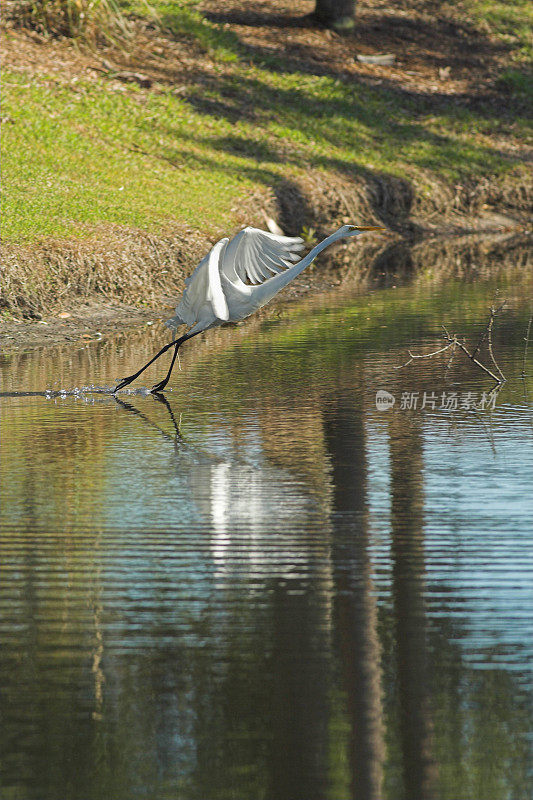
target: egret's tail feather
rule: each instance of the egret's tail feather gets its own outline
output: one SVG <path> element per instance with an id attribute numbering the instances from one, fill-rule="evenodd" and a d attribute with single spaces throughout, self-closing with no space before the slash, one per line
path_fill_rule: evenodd
<path id="1" fill-rule="evenodd" d="M 176 315 L 166 320 L 164 324 L 169 328 L 175 332 L 179 326 L 185 324 L 179 315 Z"/>

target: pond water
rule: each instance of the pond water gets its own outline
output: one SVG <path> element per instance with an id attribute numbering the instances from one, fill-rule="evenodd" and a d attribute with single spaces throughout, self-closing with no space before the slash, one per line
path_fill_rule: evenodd
<path id="1" fill-rule="evenodd" d="M 348 289 L 285 308 L 279 315 L 206 334 L 182 348 L 182 365 L 163 401 L 142 391 L 165 373 L 166 357 L 120 396 L 68 391 L 89 384 L 109 386 L 149 358 L 167 339 L 160 325 L 71 348 L 65 346 L 5 357 L 2 363 L 3 492 L 0 561 L 1 800 L 227 800 L 408 800 L 526 800 L 532 791 L 533 627 L 533 415 L 532 344 L 523 381 L 525 335 L 531 307 L 531 282 L 507 273 L 476 283 L 420 279 L 410 285 L 359 294 Z M 397 369 L 409 356 L 437 349 L 441 324 L 477 343 L 496 291 L 508 302 L 494 324 L 494 354 L 508 381 L 496 395 L 488 394 L 493 382 L 459 353 L 448 366 L 450 352 Z M 378 410 L 375 394 L 384 389 L 396 398 L 393 408 Z"/>

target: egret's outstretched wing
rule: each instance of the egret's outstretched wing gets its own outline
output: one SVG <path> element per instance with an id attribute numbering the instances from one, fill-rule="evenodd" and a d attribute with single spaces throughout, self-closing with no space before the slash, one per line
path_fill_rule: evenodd
<path id="1" fill-rule="evenodd" d="M 224 320 L 228 319 L 228 309 L 225 297 L 222 290 L 220 278 L 220 255 L 227 245 L 229 238 L 224 238 L 218 242 L 200 262 L 191 275 L 185 279 L 185 288 L 181 299 L 176 308 L 175 315 L 165 323 L 168 327 L 175 328 L 181 324 L 192 326 L 199 322 L 199 316 L 204 310 L 207 303 L 211 305 L 215 317 Z"/>
<path id="2" fill-rule="evenodd" d="M 220 271 L 222 275 L 232 282 L 239 278 L 243 283 L 259 284 L 276 274 L 284 271 L 300 258 L 299 251 L 303 250 L 304 244 L 302 238 L 281 236 L 251 227 L 247 227 L 236 235 L 228 244 L 221 256 L 220 265 Z"/>
<path id="3" fill-rule="evenodd" d="M 228 238 L 224 238 L 218 242 L 212 249 L 209 255 L 208 264 L 208 274 L 209 282 L 208 296 L 215 314 L 218 319 L 226 321 L 230 318 L 226 299 L 221 284 L 221 279 L 219 270 L 223 254 L 228 244 Z"/>

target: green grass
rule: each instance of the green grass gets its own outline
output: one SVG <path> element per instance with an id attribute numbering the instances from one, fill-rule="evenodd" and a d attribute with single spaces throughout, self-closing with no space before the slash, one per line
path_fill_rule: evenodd
<path id="1" fill-rule="evenodd" d="M 533 5 L 530 0 L 462 0 L 462 2 L 453 4 L 466 13 L 473 23 L 511 45 L 514 49 L 513 56 L 516 61 L 532 60 L 533 56 Z"/>
<path id="2" fill-rule="evenodd" d="M 377 172 L 408 179 L 419 189 L 438 180 L 454 183 L 510 173 L 518 164 L 490 142 L 492 132 L 525 131 L 525 119 L 495 118 L 490 107 L 469 111 L 452 100 L 436 104 L 428 97 L 409 98 L 391 89 L 352 84 L 330 77 L 288 70 L 277 57 L 253 57 L 231 32 L 205 21 L 190 3 L 153 2 L 160 23 L 176 35 L 193 37 L 214 60 L 215 69 L 208 84 L 192 84 L 183 96 L 175 96 L 170 85 L 147 93 L 131 85 L 118 87 L 104 77 L 94 82 L 81 77 L 76 84 L 62 83 L 57 76 L 41 74 L 35 79 L 4 67 L 4 124 L 2 137 L 4 192 L 3 236 L 5 241 L 30 241 L 49 236 L 85 236 L 100 225 L 109 223 L 157 230 L 175 221 L 208 231 L 231 225 L 232 211 L 242 197 L 259 187 L 274 186 L 283 179 L 297 179 L 311 169 L 364 178 Z M 145 2 L 121 3 L 126 12 L 148 13 Z"/>
<path id="3" fill-rule="evenodd" d="M 8 125 L 4 140 L 4 209 L 3 234 L 5 239 L 32 239 L 46 235 L 85 235 L 93 225 L 111 223 L 148 227 L 156 227 L 171 218 L 182 220 L 200 219 L 207 224 L 210 218 L 222 223 L 233 198 L 253 184 L 235 168 L 230 158 L 219 164 L 210 159 L 205 147 L 198 147 L 194 140 L 200 133 L 201 118 L 170 95 L 152 95 L 145 105 L 133 90 L 126 94 L 110 91 L 104 82 L 96 86 L 78 83 L 74 92 L 70 87 L 46 86 L 46 80 L 29 85 L 24 77 L 4 71 L 4 86 L 12 110 L 3 109 L 14 118 L 14 124 Z M 134 148 L 140 148 L 153 155 L 136 152 Z"/>

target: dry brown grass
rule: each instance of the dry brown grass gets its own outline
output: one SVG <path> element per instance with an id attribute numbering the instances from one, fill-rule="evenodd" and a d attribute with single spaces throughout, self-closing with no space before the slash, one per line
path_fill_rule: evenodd
<path id="1" fill-rule="evenodd" d="M 131 32 L 129 23 L 122 13 L 116 0 L 6 0 L 5 5 L 8 18 L 14 23 L 24 27 L 30 28 L 47 37 L 66 37 L 80 40 L 93 46 L 105 43 L 116 43 L 129 38 Z"/>
<path id="2" fill-rule="evenodd" d="M 165 294 L 175 294 L 182 288 L 183 280 L 195 259 L 199 260 L 208 244 L 201 235 L 193 231 L 183 231 L 167 237 L 154 237 L 132 230 L 117 229 L 107 229 L 89 240 L 62 242 L 50 241 L 38 246 L 11 245 L 2 247 L 3 274 L 2 309 L 27 319 L 34 318 L 42 312 L 56 309 L 75 299 L 97 298 L 151 307 L 157 305 Z"/>

